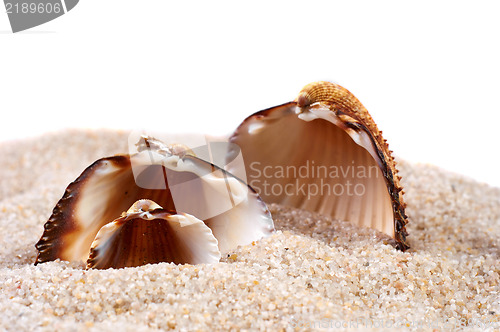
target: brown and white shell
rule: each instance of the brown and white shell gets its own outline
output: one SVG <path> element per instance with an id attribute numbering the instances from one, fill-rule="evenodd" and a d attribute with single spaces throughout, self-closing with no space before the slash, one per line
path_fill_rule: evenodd
<path id="1" fill-rule="evenodd" d="M 163 209 L 173 215 L 188 215 L 203 221 L 217 239 L 219 250 L 224 253 L 240 245 L 245 245 L 271 234 L 274 230 L 272 218 L 266 206 L 252 188 L 236 177 L 219 167 L 196 157 L 190 150 L 179 145 L 166 146 L 160 141 L 144 136 L 138 144 L 138 152 L 132 155 L 121 155 L 99 159 L 86 169 L 74 182 L 70 184 L 45 225 L 43 234 L 36 245 L 38 252 L 35 264 L 59 259 L 69 261 L 80 261 L 87 262 L 91 246 L 102 227 L 114 221 L 114 227 L 129 227 L 121 224 L 129 219 L 119 219 L 136 201 L 146 199 L 156 202 Z M 128 250 L 137 250 L 133 242 Z M 164 216 L 167 220 L 172 221 L 174 217 Z M 157 215 L 154 210 L 150 215 Z"/>
<path id="2" fill-rule="evenodd" d="M 249 185 L 256 189 L 266 203 L 278 203 L 325 214 L 337 219 L 350 221 L 355 224 L 374 228 L 394 238 L 398 249 L 405 250 L 409 247 L 406 241 L 407 233 L 405 227 L 408 221 L 396 164 L 387 144 L 372 118 L 361 102 L 345 88 L 330 82 L 317 82 L 305 86 L 294 101 L 258 112 L 246 118 L 229 139 L 231 143 L 236 143 L 242 150 Z"/>
<path id="3" fill-rule="evenodd" d="M 120 217 L 102 227 L 97 234 L 91 246 L 89 257 L 87 261 L 87 268 L 95 268 L 99 269 L 112 268 L 132 267 L 163 262 L 171 262 L 177 264 L 207 264 L 219 262 L 221 256 L 217 241 L 210 228 L 206 226 L 204 222 L 189 214 L 178 214 L 164 209 L 151 200 L 139 200 L 125 213 Z"/>

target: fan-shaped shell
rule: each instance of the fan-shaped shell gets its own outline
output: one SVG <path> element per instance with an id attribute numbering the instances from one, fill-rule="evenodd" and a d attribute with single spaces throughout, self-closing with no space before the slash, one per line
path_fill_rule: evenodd
<path id="1" fill-rule="evenodd" d="M 152 138 L 143 138 L 138 145 L 138 153 L 131 155 L 123 155 L 99 159 L 90 166 L 72 183 L 68 186 L 65 193 L 54 209 L 51 216 L 45 225 L 44 233 L 36 246 L 38 254 L 35 264 L 58 259 L 73 261 L 78 260 L 87 261 L 91 245 L 100 228 L 118 218 L 137 200 L 148 199 L 158 203 L 162 208 L 176 214 L 185 213 L 202 220 L 211 230 L 217 240 L 220 251 L 225 252 L 239 245 L 244 245 L 268 235 L 274 231 L 273 221 L 267 208 L 256 193 L 242 181 L 219 167 L 194 156 L 187 150 L 176 145 L 173 149 Z"/>
<path id="2" fill-rule="evenodd" d="M 97 234 L 91 246 L 90 254 L 87 263 L 87 268 L 96 268 L 100 269 L 111 268 L 133 267 L 148 264 L 164 262 L 170 262 L 178 264 L 188 264 L 215 263 L 219 261 L 221 257 L 217 242 L 210 229 L 204 222 L 189 214 L 177 214 L 163 209 L 153 201 L 147 200 L 139 200 L 125 213 L 120 217 L 102 227 Z"/>
<path id="3" fill-rule="evenodd" d="M 235 143 L 241 148 L 246 168 L 248 183 L 255 188 L 266 203 L 279 203 L 309 210 L 377 229 L 393 237 L 399 250 L 408 249 L 407 241 L 405 205 L 395 161 L 381 132 L 363 105 L 346 89 L 331 82 L 315 82 L 304 87 L 295 101 L 258 112 L 246 118 L 230 138 L 230 142 Z"/>

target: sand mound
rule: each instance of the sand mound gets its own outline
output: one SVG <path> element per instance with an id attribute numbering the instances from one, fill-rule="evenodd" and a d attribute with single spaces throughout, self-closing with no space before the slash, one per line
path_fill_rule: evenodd
<path id="1" fill-rule="evenodd" d="M 404 327 L 417 330 L 446 329 L 467 326 L 478 330 L 500 328 L 500 240 L 500 190 L 433 167 L 400 162 L 410 219 L 408 227 L 410 251 L 403 253 L 392 248 L 389 239 L 382 234 L 300 210 L 274 205 L 270 206 L 278 233 L 268 238 L 225 254 L 221 262 L 213 265 L 181 266 L 166 263 L 116 270 L 84 270 L 82 265 L 58 261 L 33 266 L 36 253 L 34 245 L 42 234 L 44 224 L 68 184 L 97 158 L 127 152 L 127 133 L 69 131 L 31 140 L 1 143 L 0 149 L 0 328 L 10 330 L 130 330 L 137 331 L 161 329 L 195 330 L 247 329 L 251 330 L 340 329 L 365 329 L 385 327 Z"/>

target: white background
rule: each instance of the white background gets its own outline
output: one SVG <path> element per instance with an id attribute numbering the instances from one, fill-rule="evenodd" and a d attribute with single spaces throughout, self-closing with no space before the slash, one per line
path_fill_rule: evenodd
<path id="1" fill-rule="evenodd" d="M 369 110 L 397 155 L 408 160 L 431 163 L 500 187 L 500 177 L 498 173 L 500 105 L 500 11 L 495 2 L 449 2 L 419 1 L 409 5 L 396 2 L 272 2 L 206 1 L 170 2 L 163 0 L 82 0 L 72 11 L 53 21 L 21 33 L 12 34 L 6 13 L 0 11 L 0 141 L 24 138 L 66 128 L 144 128 L 169 132 L 187 132 L 229 133 L 247 116 L 256 111 L 292 100 L 305 84 L 318 80 L 329 80 L 339 83 L 354 93 Z"/>

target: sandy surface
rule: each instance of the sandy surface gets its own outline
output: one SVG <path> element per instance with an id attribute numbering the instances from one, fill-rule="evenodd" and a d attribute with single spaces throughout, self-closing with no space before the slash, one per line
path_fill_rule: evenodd
<path id="1" fill-rule="evenodd" d="M 405 326 L 417 330 L 448 329 L 468 325 L 467 330 L 500 329 L 500 240 L 500 190 L 430 166 L 400 163 L 410 220 L 408 227 L 411 250 L 405 253 L 395 250 L 384 236 L 368 229 L 362 229 L 315 214 L 274 205 L 270 206 L 278 233 L 268 238 L 225 254 L 222 262 L 213 265 L 181 266 L 166 263 L 116 270 L 84 270 L 82 265 L 58 261 L 33 266 L 36 253 L 34 245 L 42 234 L 43 225 L 68 184 L 97 158 L 127 151 L 127 133 L 74 131 L 50 135 L 38 139 L 0 143 L 0 330 L 127 330 L 136 331 L 162 329 L 197 330 L 243 329 L 252 330 L 323 330 L 358 329 Z"/>

